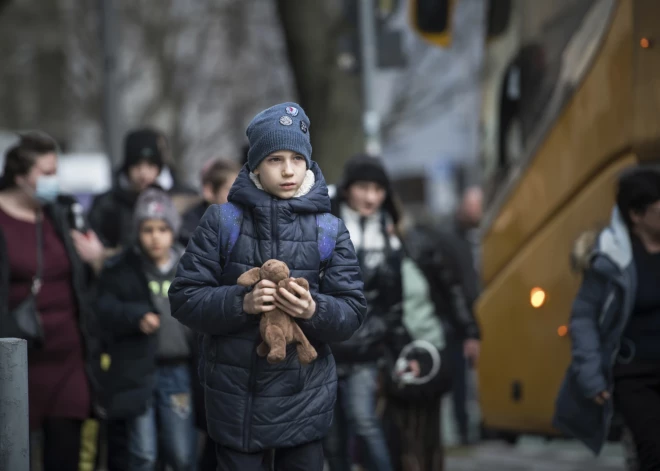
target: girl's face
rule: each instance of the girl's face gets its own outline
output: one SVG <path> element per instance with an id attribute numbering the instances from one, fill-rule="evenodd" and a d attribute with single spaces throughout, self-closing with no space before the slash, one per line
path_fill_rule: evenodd
<path id="1" fill-rule="evenodd" d="M 273 153 L 266 157 L 254 171 L 254 175 L 258 175 L 261 184 L 266 192 L 281 199 L 289 199 L 293 197 L 302 185 L 307 169 L 307 165 L 305 157 L 292 151 L 282 150 Z"/>
<path id="2" fill-rule="evenodd" d="M 362 216 L 367 217 L 371 216 L 380 210 L 386 198 L 386 189 L 381 185 L 375 182 L 365 181 L 356 181 L 347 188 L 345 196 L 348 206 Z"/>

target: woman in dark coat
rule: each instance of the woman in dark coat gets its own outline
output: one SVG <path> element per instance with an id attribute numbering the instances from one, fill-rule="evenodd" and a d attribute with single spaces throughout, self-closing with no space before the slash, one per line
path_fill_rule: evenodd
<path id="1" fill-rule="evenodd" d="M 91 360 L 96 350 L 93 339 L 93 323 L 88 301 L 90 268 L 84 262 L 93 262 L 102 254 L 102 246 L 93 234 L 72 233 L 67 208 L 58 202 L 57 165 L 56 143 L 49 137 L 38 132 L 21 136 L 21 141 L 7 152 L 3 177 L 0 187 L 0 337 L 20 336 L 11 322 L 13 311 L 29 296 L 38 267 L 38 240 L 42 245 L 41 285 L 36 295 L 36 305 L 43 331 L 43 343 L 28 350 L 28 366 L 30 431 L 43 430 L 43 470 L 79 469 L 82 422 L 91 416 L 93 383 Z"/>

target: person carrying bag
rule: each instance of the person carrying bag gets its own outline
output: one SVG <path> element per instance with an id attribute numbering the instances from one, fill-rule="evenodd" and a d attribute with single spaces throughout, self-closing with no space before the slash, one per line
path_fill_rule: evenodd
<path id="1" fill-rule="evenodd" d="M 445 325 L 458 323 L 456 319 L 470 314 L 462 311 L 469 309 L 457 270 L 438 245 L 432 231 L 419 227 L 407 230 L 404 240 L 405 254 L 401 262 L 402 315 L 400 324 L 389 333 L 382 377 L 383 394 L 386 400 L 384 415 L 388 436 L 388 444 L 398 470 L 410 469 L 435 471 L 444 469 L 444 456 L 441 432 L 441 411 L 442 397 L 452 389 L 452 376 L 445 332 Z"/>
<path id="2" fill-rule="evenodd" d="M 36 217 L 37 257 L 37 270 L 32 282 L 30 292 L 23 302 L 11 311 L 7 321 L 6 329 L 3 332 L 3 336 L 24 339 L 28 342 L 28 348 L 39 348 L 43 345 L 44 337 L 43 329 L 40 316 L 37 307 L 37 296 L 41 289 L 43 272 L 43 245 L 42 222 L 42 216 L 39 212 Z"/>

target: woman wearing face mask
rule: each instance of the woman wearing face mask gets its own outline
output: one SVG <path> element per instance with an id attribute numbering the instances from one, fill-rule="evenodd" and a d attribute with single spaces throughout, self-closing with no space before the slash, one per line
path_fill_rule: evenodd
<path id="1" fill-rule="evenodd" d="M 94 235 L 77 234 L 75 243 L 69 223 L 68 208 L 58 204 L 57 163 L 57 147 L 53 139 L 43 134 L 34 132 L 21 136 L 20 142 L 8 150 L 5 157 L 4 172 L 0 181 L 0 337 L 20 335 L 12 324 L 19 306 L 24 306 L 31 292 L 36 292 L 36 309 L 30 309 L 41 322 L 42 340 L 30 346 L 28 354 L 29 409 L 30 431 L 43 431 L 43 471 L 79 469 L 82 423 L 92 412 L 90 358 L 95 350 L 89 302 L 88 282 L 91 271 L 86 263 L 101 255 L 102 247 Z M 41 279 L 40 288 L 35 289 L 33 282 L 35 277 Z"/>

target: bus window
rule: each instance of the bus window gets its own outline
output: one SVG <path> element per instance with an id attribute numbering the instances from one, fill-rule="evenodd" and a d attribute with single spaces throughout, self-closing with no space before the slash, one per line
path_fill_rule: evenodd
<path id="1" fill-rule="evenodd" d="M 587 13 L 594 4 L 596 0 L 554 0 L 550 2 L 524 2 L 523 11 L 526 21 L 522 22 L 522 37 L 523 47 L 519 56 L 521 71 L 521 86 L 520 117 L 524 136 L 530 136 L 541 122 L 549 109 L 547 105 L 556 89 L 564 85 L 559 79 L 565 50 L 571 40 L 579 30 Z"/>
<path id="2" fill-rule="evenodd" d="M 593 44 L 598 42 L 607 28 L 609 16 L 614 6 L 614 0 L 554 0 L 550 2 L 520 2 L 518 13 L 521 19 L 515 23 L 518 28 L 520 46 L 503 70 L 501 77 L 492 79 L 492 84 L 486 86 L 496 86 L 500 97 L 498 101 L 499 110 L 485 119 L 497 119 L 497 134 L 494 141 L 487 144 L 495 146 L 497 151 L 491 156 L 496 160 L 484 163 L 490 174 L 485 174 L 485 185 L 489 202 L 499 202 L 503 198 L 504 188 L 510 188 L 521 167 L 531 159 L 537 146 L 556 120 L 584 74 L 596 49 Z"/>
<path id="3" fill-rule="evenodd" d="M 416 5 L 415 23 L 420 32 L 437 34 L 445 32 L 449 25 L 449 16 L 448 14 L 450 5 L 448 0 L 417 0 Z"/>
<path id="4" fill-rule="evenodd" d="M 488 4 L 487 17 L 487 37 L 490 38 L 498 36 L 506 31 L 509 25 L 509 21 L 511 13 L 511 0 L 490 0 Z"/>

